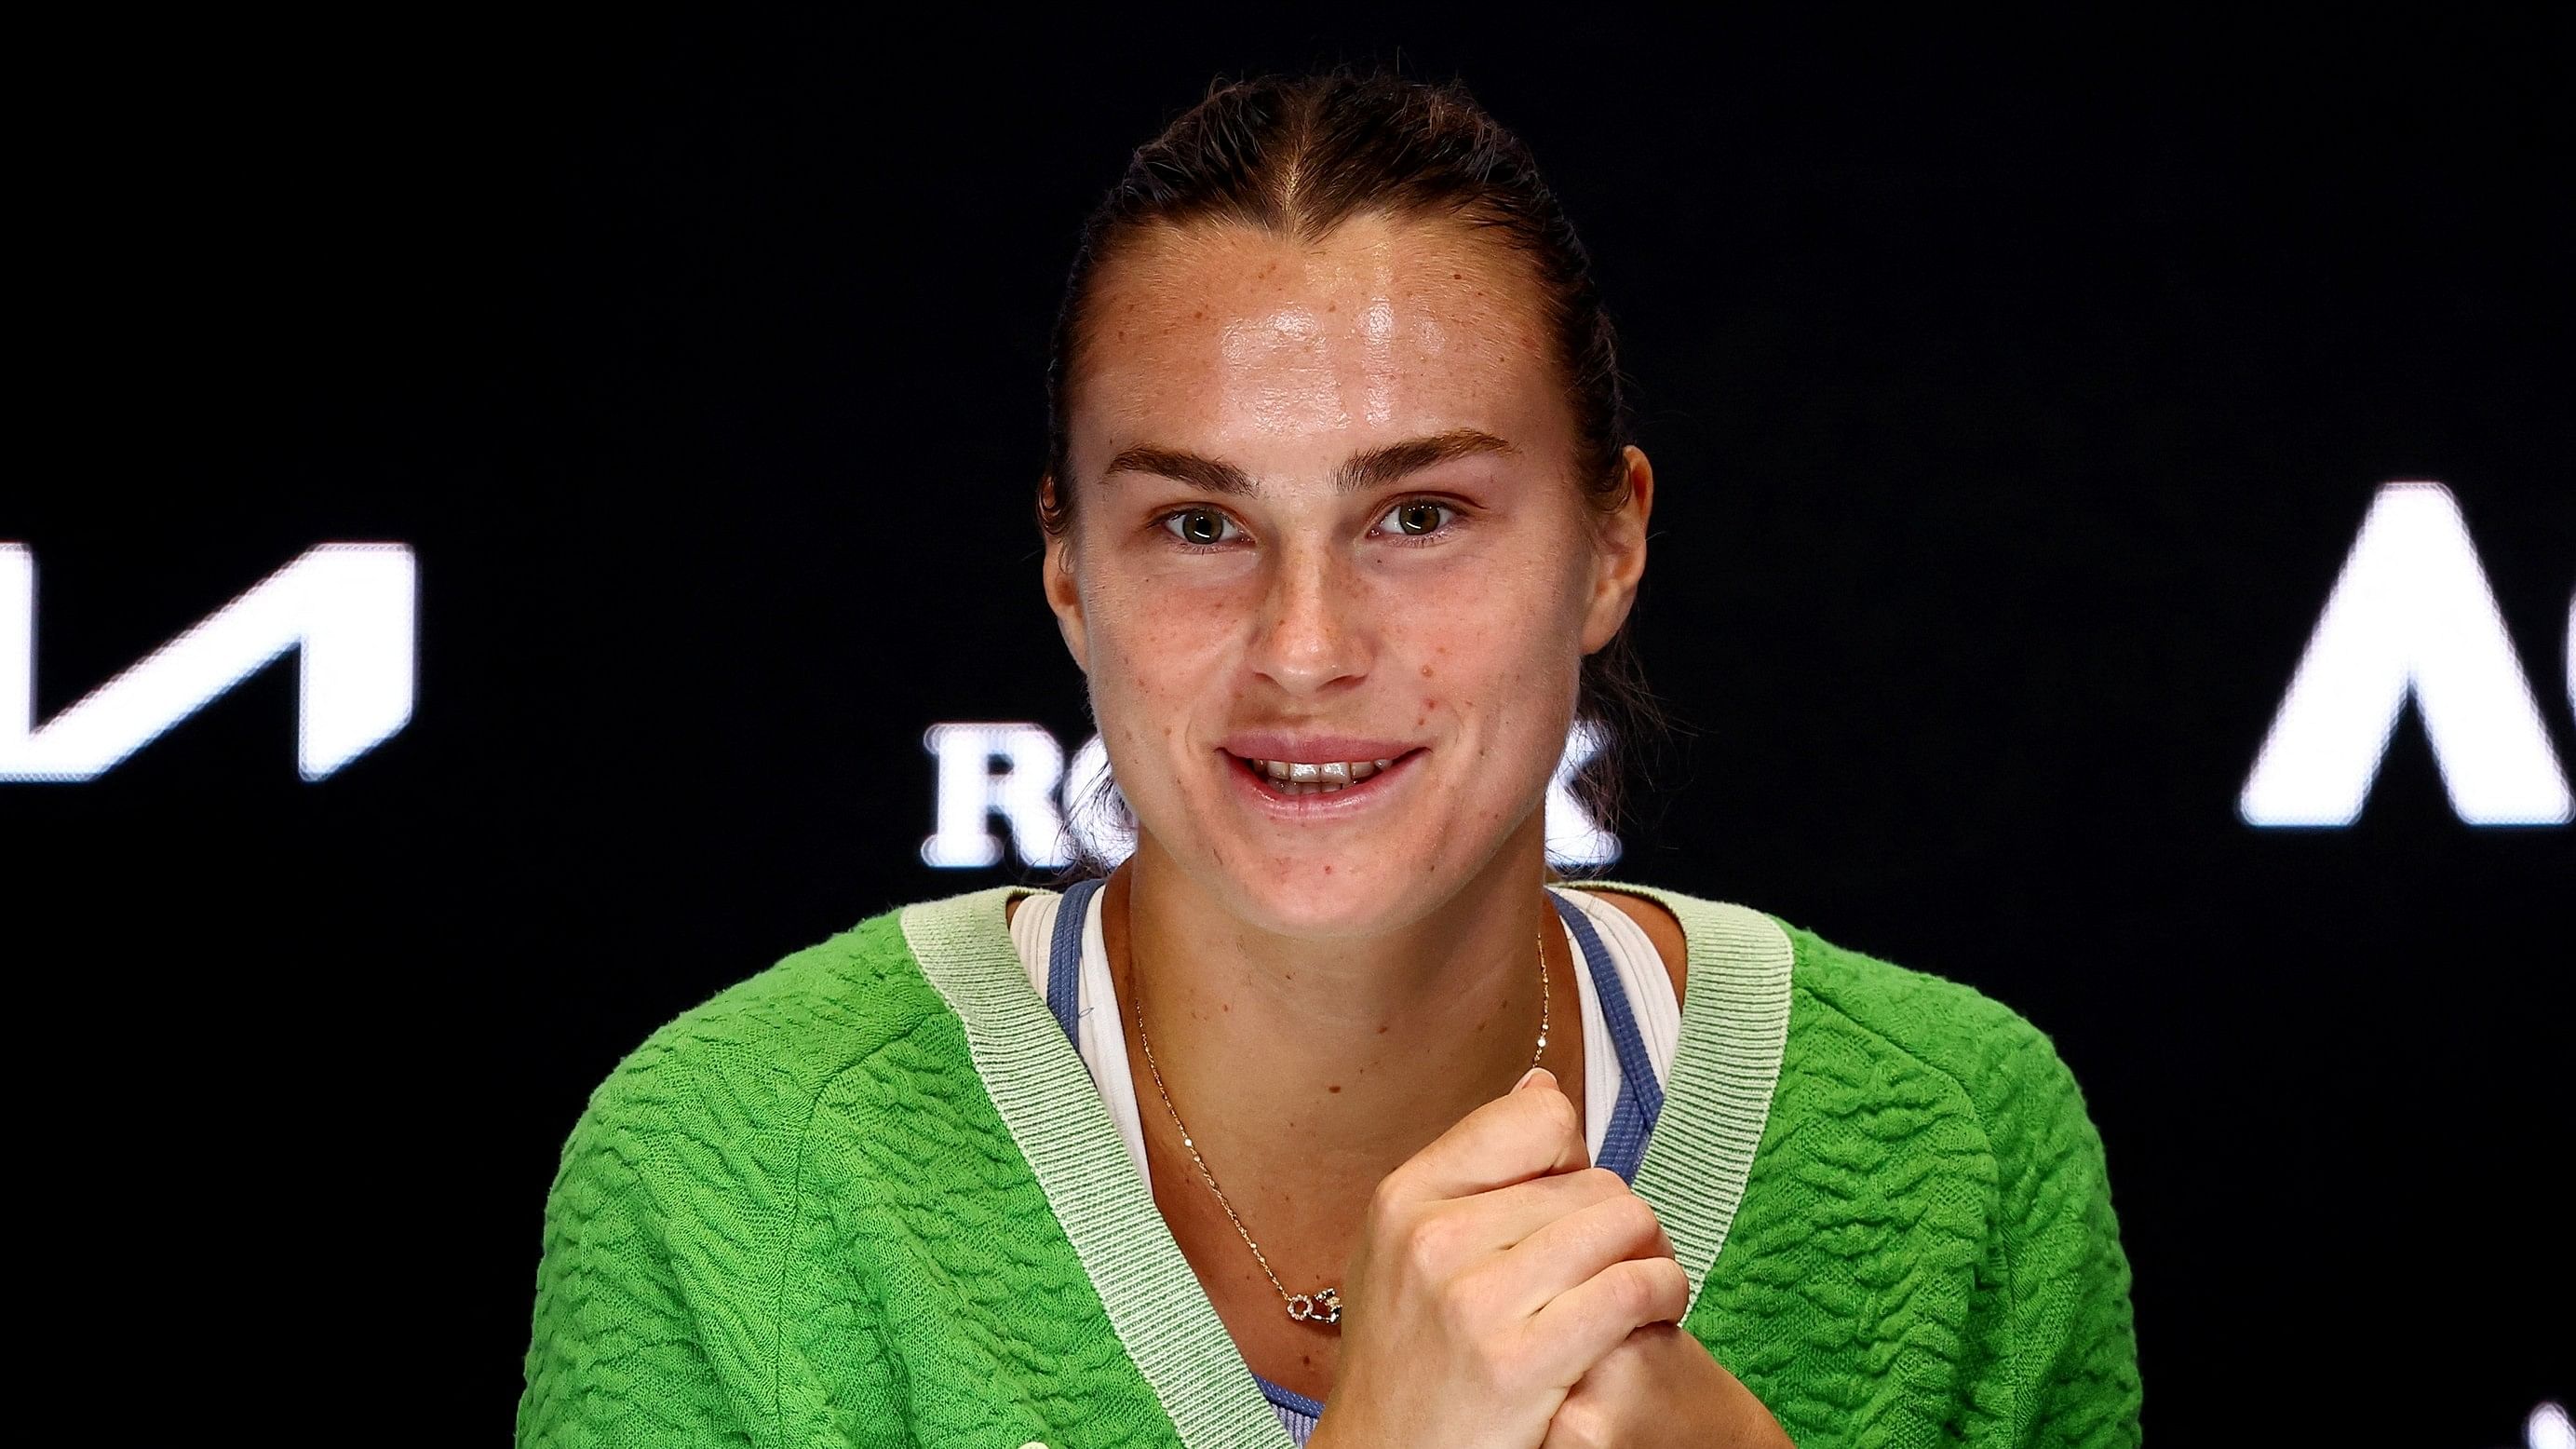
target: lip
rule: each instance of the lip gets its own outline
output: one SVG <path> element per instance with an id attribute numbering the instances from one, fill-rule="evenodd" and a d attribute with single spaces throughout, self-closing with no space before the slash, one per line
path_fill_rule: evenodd
<path id="1" fill-rule="evenodd" d="M 1419 748 L 1409 741 L 1370 737 L 1273 732 L 1246 732 L 1227 737 L 1219 742 L 1220 748 L 1239 759 L 1268 759 L 1315 763 L 1391 759 Z"/>
<path id="2" fill-rule="evenodd" d="M 1296 821 L 1336 819 L 1373 808 L 1410 780 L 1414 759 L 1423 749 L 1397 742 L 1360 740 L 1353 737 L 1308 737 L 1249 736 L 1227 741 L 1221 766 L 1233 780 L 1235 792 L 1259 813 L 1275 818 Z M 1366 779 L 1332 792 L 1284 796 L 1268 788 L 1244 762 L 1250 759 L 1282 759 L 1314 762 L 1390 758 L 1391 764 Z M 1246 743 L 1279 753 L 1235 754 L 1238 744 Z M 1352 753 L 1331 753 L 1346 748 Z"/>

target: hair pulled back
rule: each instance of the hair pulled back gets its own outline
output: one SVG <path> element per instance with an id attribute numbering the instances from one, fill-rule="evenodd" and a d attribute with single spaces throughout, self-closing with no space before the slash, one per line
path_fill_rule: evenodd
<path id="1" fill-rule="evenodd" d="M 1627 501 L 1624 447 L 1632 435 L 1612 324 L 1599 295 L 1588 254 L 1525 144 L 1484 110 L 1462 85 L 1343 70 L 1222 82 L 1133 154 L 1125 173 L 1084 223 L 1049 349 L 1049 455 L 1037 498 L 1038 524 L 1051 537 L 1069 528 L 1079 494 L 1068 474 L 1070 401 L 1097 276 L 1124 248 L 1157 230 L 1234 225 L 1309 244 L 1356 217 L 1447 218 L 1474 229 L 1524 262 L 1571 409 L 1575 444 L 1571 478 L 1596 508 L 1611 512 Z M 1620 817 L 1624 761 L 1632 741 L 1664 728 L 1623 626 L 1611 642 L 1582 661 L 1575 718 L 1592 725 L 1599 748 L 1573 782 L 1576 797 L 1605 829 Z"/>

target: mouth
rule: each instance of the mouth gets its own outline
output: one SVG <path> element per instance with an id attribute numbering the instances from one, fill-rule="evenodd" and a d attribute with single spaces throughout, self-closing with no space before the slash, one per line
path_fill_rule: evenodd
<path id="1" fill-rule="evenodd" d="M 1280 804 L 1322 797 L 1337 797 L 1334 805 L 1356 804 L 1359 798 L 1374 796 L 1386 788 L 1392 777 L 1406 773 L 1407 764 L 1423 750 L 1414 747 L 1375 757 L 1352 759 L 1296 759 L 1242 756 L 1229 753 L 1237 778 L 1259 799 Z"/>
<path id="2" fill-rule="evenodd" d="M 1336 793 L 1368 780 L 1396 763 L 1394 758 L 1346 761 L 1300 762 L 1272 759 L 1237 759 L 1260 784 L 1285 797 Z"/>

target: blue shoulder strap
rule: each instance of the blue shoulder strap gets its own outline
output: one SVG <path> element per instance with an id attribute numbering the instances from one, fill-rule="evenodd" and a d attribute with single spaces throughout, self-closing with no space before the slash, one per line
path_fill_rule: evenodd
<path id="1" fill-rule="evenodd" d="M 1106 882 L 1097 878 L 1076 883 L 1062 894 L 1051 937 L 1047 986 L 1047 1003 L 1079 1055 L 1077 1016 L 1079 972 L 1083 932 L 1091 898 Z"/>
<path id="2" fill-rule="evenodd" d="M 1632 1182 L 1664 1100 L 1664 1091 L 1654 1072 L 1622 980 L 1587 916 L 1558 893 L 1550 890 L 1550 897 L 1569 935 L 1584 955 L 1621 1067 L 1622 1085 L 1608 1122 L 1597 1166 L 1607 1167 Z"/>

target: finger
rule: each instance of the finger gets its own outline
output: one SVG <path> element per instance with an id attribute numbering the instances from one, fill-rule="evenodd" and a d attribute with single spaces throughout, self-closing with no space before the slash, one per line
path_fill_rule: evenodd
<path id="1" fill-rule="evenodd" d="M 1589 1167 L 1540 1177 L 1439 1204 L 1432 1212 L 1456 1217 L 1456 1238 L 1462 1247 L 1481 1256 L 1510 1250 L 1552 1223 L 1602 1202 L 1633 1195 L 1626 1181 L 1607 1168 Z"/>
<path id="2" fill-rule="evenodd" d="M 1651 1323 L 1638 1327 L 1586 1371 L 1561 1400 L 1540 1449 L 1602 1449 L 1633 1442 L 1634 1436 L 1623 1431 L 1623 1420 L 1632 1419 L 1635 1409 L 1653 1403 L 1655 1391 L 1649 1366 L 1654 1354 L 1662 1350 L 1670 1338 L 1684 1331 L 1670 1324 Z"/>
<path id="3" fill-rule="evenodd" d="M 1551 1301 L 1585 1283 L 1613 1265 L 1630 1259 L 1672 1259 L 1672 1246 L 1650 1205 L 1632 1193 L 1622 1193 L 1565 1215 L 1545 1224 L 1502 1255 L 1494 1269 L 1513 1285 L 1506 1300 L 1514 1314 L 1536 1313 Z"/>
<path id="4" fill-rule="evenodd" d="M 1388 1176 L 1381 1190 L 1406 1200 L 1458 1198 L 1590 1165 L 1571 1101 L 1557 1088 L 1553 1074 L 1536 1068 L 1512 1091 L 1475 1109 Z"/>
<path id="5" fill-rule="evenodd" d="M 1657 1256 L 1619 1261 L 1558 1296 L 1539 1311 L 1526 1330 L 1533 1336 L 1532 1360 L 1551 1385 L 1569 1388 L 1636 1329 L 1650 1323 L 1678 1323 L 1688 1310 L 1690 1289 L 1687 1276 L 1674 1259 Z"/>

